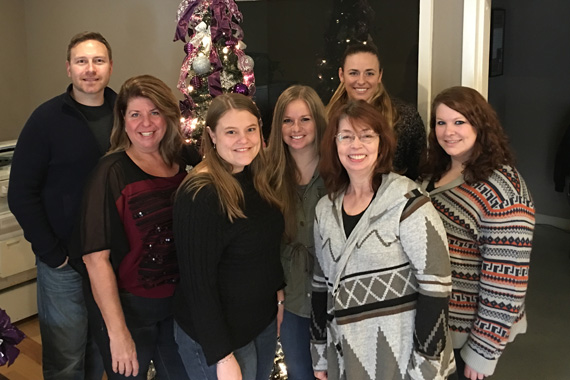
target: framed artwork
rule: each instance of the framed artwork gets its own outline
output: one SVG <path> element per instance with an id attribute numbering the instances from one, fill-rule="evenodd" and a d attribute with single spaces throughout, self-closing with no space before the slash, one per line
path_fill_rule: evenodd
<path id="1" fill-rule="evenodd" d="M 505 9 L 491 9 L 491 27 L 490 48 L 489 77 L 499 76 L 503 74 L 504 52 L 504 42 L 505 20 Z"/>

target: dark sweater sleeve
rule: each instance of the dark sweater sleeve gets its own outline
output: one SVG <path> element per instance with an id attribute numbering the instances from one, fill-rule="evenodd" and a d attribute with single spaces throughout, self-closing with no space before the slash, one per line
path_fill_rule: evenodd
<path id="1" fill-rule="evenodd" d="M 65 243 L 61 242 L 52 229 L 41 196 L 42 188 L 47 175 L 50 158 L 49 138 L 46 126 L 42 124 L 41 116 L 35 110 L 25 125 L 18 139 L 11 166 L 8 196 L 8 202 L 11 211 L 24 231 L 24 236 L 32 245 L 33 252 L 45 263 L 51 267 L 57 267 L 65 261 L 67 254 L 67 248 Z"/>
<path id="2" fill-rule="evenodd" d="M 206 186 L 197 193 L 194 200 L 192 194 L 181 190 L 176 198 L 174 206 L 174 229 L 177 253 L 179 262 L 180 278 L 178 293 L 184 298 L 183 302 L 190 308 L 190 318 L 185 322 L 178 319 L 187 319 L 187 315 L 175 315 L 182 327 L 190 323 L 192 327 L 189 335 L 200 344 L 204 352 L 208 365 L 213 365 L 232 351 L 231 334 L 224 315 L 218 287 L 218 267 L 224 252 L 224 232 L 229 226 L 227 218 L 221 213 L 217 195 L 210 186 Z"/>
<path id="3" fill-rule="evenodd" d="M 121 190 L 125 188 L 125 176 L 118 160 L 119 155 L 124 153 L 114 153 L 113 155 L 104 157 L 99 163 L 90 176 L 84 192 L 81 214 L 81 248 L 77 253 L 77 257 L 108 249 L 112 251 L 111 261 L 116 272 L 121 261 L 112 259 L 124 256 L 128 251 L 128 241 L 124 231 L 124 227 L 115 201 L 121 196 Z"/>
<path id="4" fill-rule="evenodd" d="M 394 166 L 396 171 L 400 172 L 407 177 L 415 181 L 419 174 L 419 167 L 422 156 L 426 152 L 427 142 L 425 126 L 416 108 L 399 100 L 394 100 L 394 105 L 397 109 L 399 114 L 399 120 L 395 127 L 397 138 L 397 148 L 394 160 Z"/>

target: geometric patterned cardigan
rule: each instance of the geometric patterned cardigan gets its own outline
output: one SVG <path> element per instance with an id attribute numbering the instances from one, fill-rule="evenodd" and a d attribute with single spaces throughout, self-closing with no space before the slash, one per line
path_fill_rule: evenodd
<path id="1" fill-rule="evenodd" d="M 313 281 L 311 335 L 311 351 L 314 371 L 327 371 L 329 380 L 343 379 L 374 380 L 416 379 L 421 380 L 444 379 L 455 370 L 454 357 L 448 327 L 448 302 L 451 289 L 450 266 L 445 231 L 438 215 L 426 195 L 421 193 L 413 181 L 391 172 L 383 176 L 380 188 L 349 237 L 345 236 L 342 217 L 343 193 L 332 202 L 328 197 L 321 198 L 316 208 L 315 233 L 316 260 Z"/>
<path id="2" fill-rule="evenodd" d="M 433 205 L 439 213 L 447 232 L 450 252 L 453 288 L 450 303 L 450 326 L 454 347 L 461 350 L 461 355 L 465 362 L 476 371 L 488 376 L 493 374 L 499 358 L 507 343 L 513 340 L 517 334 L 525 332 L 527 327 L 525 308 L 525 298 L 528 282 L 529 266 L 535 220 L 533 200 L 525 182 L 516 169 L 509 166 L 503 166 L 492 173 L 487 180 L 471 185 L 465 184 L 463 176 L 430 192 Z M 428 181 L 424 181 L 422 188 L 427 188 Z"/>

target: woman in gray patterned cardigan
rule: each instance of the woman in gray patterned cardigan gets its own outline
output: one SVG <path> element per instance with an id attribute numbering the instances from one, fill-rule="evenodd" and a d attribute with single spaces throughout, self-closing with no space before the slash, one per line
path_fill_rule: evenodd
<path id="1" fill-rule="evenodd" d="M 322 143 L 320 171 L 330 196 L 320 199 L 316 209 L 315 232 L 316 264 L 313 279 L 311 346 L 315 376 L 320 379 L 421 379 L 445 379 L 455 368 L 448 330 L 448 299 L 451 288 L 450 268 L 445 231 L 437 213 L 426 196 L 420 192 L 411 180 L 391 172 L 395 143 L 392 131 L 376 108 L 363 101 L 345 103 L 332 115 Z"/>

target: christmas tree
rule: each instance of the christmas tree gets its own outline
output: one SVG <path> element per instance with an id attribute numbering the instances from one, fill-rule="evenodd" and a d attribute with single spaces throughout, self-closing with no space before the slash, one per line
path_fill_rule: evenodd
<path id="1" fill-rule="evenodd" d="M 181 40 L 185 42 L 184 49 L 186 56 L 182 64 L 177 88 L 183 93 L 184 98 L 180 103 L 182 115 L 182 128 L 188 142 L 199 144 L 205 125 L 205 116 L 210 103 L 213 98 L 224 93 L 233 92 L 251 96 L 255 95 L 255 80 L 253 70 L 254 64 L 253 59 L 244 53 L 243 32 L 239 25 L 243 18 L 234 0 L 183 0 L 178 7 L 177 18 L 177 26 L 174 41 Z"/>
<path id="2" fill-rule="evenodd" d="M 338 86 L 339 82 L 338 75 L 338 69 L 341 58 L 347 46 L 358 43 L 372 43 L 372 38 L 370 34 L 370 30 L 374 14 L 373 10 L 366 0 L 337 0 L 333 7 L 332 16 L 325 34 L 324 54 L 318 59 L 317 66 L 319 82 L 317 86 L 317 92 L 326 104 Z"/>

